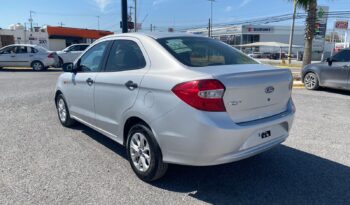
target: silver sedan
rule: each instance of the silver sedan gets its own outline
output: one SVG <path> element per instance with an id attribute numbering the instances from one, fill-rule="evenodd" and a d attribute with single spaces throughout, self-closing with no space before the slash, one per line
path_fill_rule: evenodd
<path id="1" fill-rule="evenodd" d="M 31 67 L 35 71 L 41 71 L 45 70 L 49 67 L 55 67 L 59 62 L 58 56 L 55 52 L 49 51 L 41 46 L 26 44 L 13 44 L 0 49 L 0 68 L 5 67 Z"/>
<path id="2" fill-rule="evenodd" d="M 265 151 L 285 141 L 292 126 L 295 109 L 291 96 L 292 88 L 292 75 L 288 69 L 277 69 L 262 65 L 234 48 L 217 40 L 186 34 L 154 34 L 123 34 L 104 37 L 89 47 L 74 64 L 70 63 L 64 65 L 65 72 L 58 79 L 55 98 L 59 119 L 63 126 L 73 126 L 77 121 L 86 125 L 109 137 L 119 143 L 126 146 L 127 154 L 132 168 L 139 178 L 146 181 L 153 181 L 164 175 L 169 163 L 185 165 L 204 166 L 227 163 L 243 159 Z"/>

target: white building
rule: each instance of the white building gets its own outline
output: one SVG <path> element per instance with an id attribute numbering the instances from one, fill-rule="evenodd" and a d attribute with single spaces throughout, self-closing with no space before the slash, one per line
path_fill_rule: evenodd
<path id="1" fill-rule="evenodd" d="M 49 48 L 48 34 L 47 32 L 36 27 L 33 32 L 27 30 L 20 24 L 10 25 L 10 29 L 0 29 L 0 48 L 4 46 L 16 43 L 17 44 L 30 44 L 39 45 L 46 48 Z"/>

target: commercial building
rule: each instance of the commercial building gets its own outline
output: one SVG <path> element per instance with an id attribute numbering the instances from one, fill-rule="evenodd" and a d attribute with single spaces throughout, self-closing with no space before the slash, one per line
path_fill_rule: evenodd
<path id="1" fill-rule="evenodd" d="M 248 44 L 258 42 L 276 42 L 288 44 L 290 35 L 290 26 L 280 26 L 258 25 L 239 25 L 235 26 L 230 26 L 217 28 L 213 28 L 212 35 L 213 37 L 229 44 L 233 46 L 237 46 L 238 49 L 240 45 Z M 294 36 L 294 45 L 304 45 L 304 26 L 296 26 Z M 254 51 L 261 52 L 270 52 L 272 51 L 279 52 L 280 48 L 266 47 L 258 47 L 253 49 Z M 202 29 L 197 29 L 189 30 L 186 32 L 190 33 L 208 36 L 208 31 L 207 27 Z M 287 52 L 287 47 L 283 49 Z"/>
<path id="2" fill-rule="evenodd" d="M 45 29 L 48 35 L 49 41 L 49 46 L 50 50 L 61 50 L 72 44 L 83 43 L 91 43 L 96 40 L 104 36 L 114 34 L 110 31 L 96 30 L 84 29 L 76 28 L 60 27 L 46 26 Z"/>
<path id="3" fill-rule="evenodd" d="M 91 43 L 100 38 L 107 35 L 114 34 L 110 31 L 96 30 L 73 28 L 62 27 L 44 26 L 43 28 L 39 27 L 34 27 L 33 31 L 30 31 L 22 25 L 18 23 L 18 24 L 11 25 L 9 29 L 0 29 L 0 48 L 7 45 L 14 44 L 32 44 L 41 46 L 54 51 L 61 50 L 72 44 L 81 43 Z"/>

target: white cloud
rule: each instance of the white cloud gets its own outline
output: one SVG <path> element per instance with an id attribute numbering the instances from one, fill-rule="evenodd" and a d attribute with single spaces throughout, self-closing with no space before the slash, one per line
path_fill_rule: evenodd
<path id="1" fill-rule="evenodd" d="M 102 13 L 103 12 L 104 12 L 107 7 L 112 3 L 112 0 L 94 0 L 95 4 L 98 6 Z"/>
<path id="2" fill-rule="evenodd" d="M 232 11 L 232 7 L 231 6 L 227 6 L 225 9 L 226 12 L 228 12 Z"/>
<path id="3" fill-rule="evenodd" d="M 241 4 L 240 3 L 239 8 L 241 8 L 245 6 L 253 0 L 243 0 Z"/>

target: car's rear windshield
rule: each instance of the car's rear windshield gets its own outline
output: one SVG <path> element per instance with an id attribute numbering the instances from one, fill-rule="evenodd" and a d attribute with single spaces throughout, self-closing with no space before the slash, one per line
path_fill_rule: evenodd
<path id="1" fill-rule="evenodd" d="M 255 64 L 259 63 L 252 59 L 230 46 L 218 40 L 208 38 L 200 37 L 174 37 L 170 38 L 163 38 L 156 40 L 178 60 L 182 63 L 188 66 L 193 67 L 201 67 L 223 65 L 246 64 Z"/>

